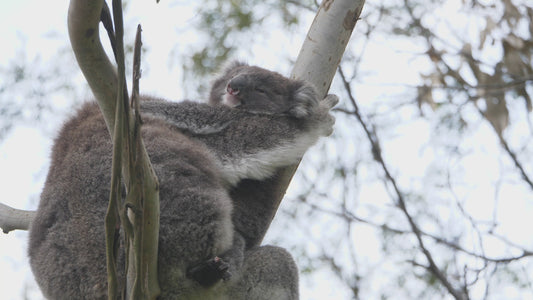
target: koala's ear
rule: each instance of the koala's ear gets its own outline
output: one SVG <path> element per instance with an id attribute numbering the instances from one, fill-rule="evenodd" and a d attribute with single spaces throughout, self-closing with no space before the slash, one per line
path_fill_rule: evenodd
<path id="1" fill-rule="evenodd" d="M 234 74 L 232 75 L 236 69 L 243 68 L 248 66 L 248 64 L 237 60 L 233 60 L 225 63 L 214 76 L 214 78 L 211 82 L 211 88 L 209 98 L 209 103 L 213 105 L 221 103 L 223 99 L 221 98 L 225 95 L 226 86 L 228 82 Z"/>
<path id="2" fill-rule="evenodd" d="M 241 61 L 235 60 L 233 60 L 226 63 L 225 63 L 221 69 L 222 70 L 222 74 L 227 74 L 237 68 L 250 66 L 248 64 Z"/>
<path id="3" fill-rule="evenodd" d="M 317 94 L 313 86 L 308 83 L 304 82 L 299 82 L 298 84 L 299 86 L 294 93 L 291 107 L 288 112 L 295 117 L 300 118 L 306 117 L 311 114 L 313 110 L 319 103 Z"/>

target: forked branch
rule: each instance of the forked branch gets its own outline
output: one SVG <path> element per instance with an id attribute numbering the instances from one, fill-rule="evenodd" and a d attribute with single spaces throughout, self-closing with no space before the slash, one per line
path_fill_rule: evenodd
<path id="1" fill-rule="evenodd" d="M 159 190 L 158 181 L 141 138 L 140 131 L 140 124 L 129 106 L 125 77 L 122 10 L 122 1 L 113 0 L 114 33 L 109 11 L 103 0 L 71 0 L 68 20 L 70 40 L 79 65 L 88 82 L 102 112 L 108 129 L 114 141 L 113 164 L 114 173 L 110 198 L 110 205 L 106 219 L 106 233 L 108 264 L 109 298 L 114 300 L 119 292 L 116 287 L 115 259 L 116 255 L 118 215 L 125 233 L 125 243 L 127 262 L 126 297 L 130 299 L 155 299 L 159 294 L 159 287 L 157 279 L 157 255 L 159 232 Z M 105 53 L 99 38 L 99 24 L 101 17 L 109 34 L 118 66 L 118 74 Z M 121 173 L 128 192 L 125 203 L 118 203 L 121 199 Z"/>

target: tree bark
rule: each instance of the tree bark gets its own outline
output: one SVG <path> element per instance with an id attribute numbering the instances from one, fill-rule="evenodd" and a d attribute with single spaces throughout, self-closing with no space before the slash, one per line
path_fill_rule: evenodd
<path id="1" fill-rule="evenodd" d="M 31 211 L 16 209 L 1 203 L 0 204 L 0 227 L 4 233 L 8 233 L 13 230 L 28 230 L 31 222 L 35 215 L 35 211 Z"/>
<path id="2" fill-rule="evenodd" d="M 364 6 L 365 0 L 324 0 L 321 4 L 299 53 L 290 78 L 305 80 L 313 84 L 321 97 L 325 97 L 328 91 L 351 35 Z M 271 196 L 276 200 L 276 207 L 278 207 L 298 166 L 299 165 L 293 165 L 280 170 L 274 180 L 272 194 Z"/>
<path id="3" fill-rule="evenodd" d="M 109 133 L 113 136 L 115 112 L 116 110 L 115 100 L 117 97 L 117 87 L 118 81 L 116 69 L 107 56 L 102 46 L 99 35 L 99 27 L 100 17 L 104 1 L 102 0 L 71 0 L 68 12 L 68 29 L 71 45 L 79 65 L 94 95 L 103 114 Z"/>
<path id="4" fill-rule="evenodd" d="M 126 238 L 125 244 L 128 254 L 126 292 L 127 298 L 136 299 L 155 299 L 160 293 L 157 277 L 157 255 L 159 235 L 159 185 L 140 135 L 138 120 L 123 97 L 125 89 L 124 58 L 121 1 L 113 1 L 113 7 L 116 35 L 116 56 L 119 68 L 118 73 L 103 49 L 99 36 L 99 26 L 104 0 L 71 0 L 68 15 L 68 25 L 70 41 L 78 63 L 92 91 L 103 114 L 107 128 L 115 144 L 118 139 L 123 140 L 123 146 L 113 158 L 121 167 L 121 172 L 128 191 L 125 202 L 119 210 Z M 113 235 L 113 216 L 117 213 L 111 204 L 111 210 L 106 217 L 106 235 Z M 114 264 L 114 259 L 109 257 L 112 252 L 110 245 L 112 236 L 107 236 L 108 258 L 113 260 L 108 264 Z M 119 110 L 125 116 L 119 121 L 116 117 Z M 112 191 L 110 198 L 120 201 Z M 108 275 L 113 278 L 112 270 L 108 270 Z M 109 291 L 115 291 L 111 285 Z M 109 285 L 115 281 L 111 279 Z"/>

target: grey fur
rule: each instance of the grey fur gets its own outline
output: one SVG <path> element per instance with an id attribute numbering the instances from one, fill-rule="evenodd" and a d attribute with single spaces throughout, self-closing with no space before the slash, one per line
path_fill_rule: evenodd
<path id="1" fill-rule="evenodd" d="M 158 272 L 162 291 L 161 299 L 298 299 L 298 276 L 296 266 L 291 256 L 281 248 L 258 245 L 275 211 L 268 189 L 276 169 L 295 163 L 319 137 L 330 134 L 334 120 L 329 111 L 338 101 L 334 95 L 319 102 L 312 87 L 301 81 L 290 80 L 276 73 L 235 62 L 214 82 L 210 98 L 210 105 L 191 102 L 172 103 L 163 100 L 147 98 L 142 103 L 143 121 L 143 138 L 160 183 L 161 210 Z M 51 165 L 36 216 L 30 228 L 29 254 L 32 270 L 45 296 L 51 299 L 105 299 L 107 289 L 103 222 L 108 200 L 112 146 L 103 120 L 97 106 L 92 103 L 82 107 L 75 116 L 64 125 L 53 147 Z M 231 100 L 241 102 L 234 108 L 221 105 L 228 83 L 235 86 Z M 212 265 L 216 260 L 216 274 L 214 282 L 204 281 L 203 273 L 196 270 Z"/>

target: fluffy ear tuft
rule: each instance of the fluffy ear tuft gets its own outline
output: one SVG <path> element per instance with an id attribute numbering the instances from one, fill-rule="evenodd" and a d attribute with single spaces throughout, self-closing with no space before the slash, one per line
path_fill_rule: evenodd
<path id="1" fill-rule="evenodd" d="M 297 118 L 302 118 L 307 116 L 312 113 L 314 108 L 317 107 L 319 103 L 317 94 L 313 86 L 309 84 L 304 82 L 300 82 L 300 87 L 295 91 L 294 95 L 293 104 L 289 111 L 291 115 L 295 116 Z"/>
<path id="2" fill-rule="evenodd" d="M 224 64 L 221 69 L 223 74 L 225 74 L 236 68 L 240 67 L 244 67 L 249 66 L 247 63 L 237 60 L 233 60 Z"/>
<path id="3" fill-rule="evenodd" d="M 227 82 L 231 79 L 232 75 L 232 71 L 240 68 L 247 67 L 248 64 L 237 60 L 233 60 L 226 63 L 222 65 L 218 72 L 214 75 L 213 80 L 211 83 L 211 89 L 209 97 L 209 103 L 213 105 L 220 104 L 223 100 L 223 96 L 225 95 Z"/>

